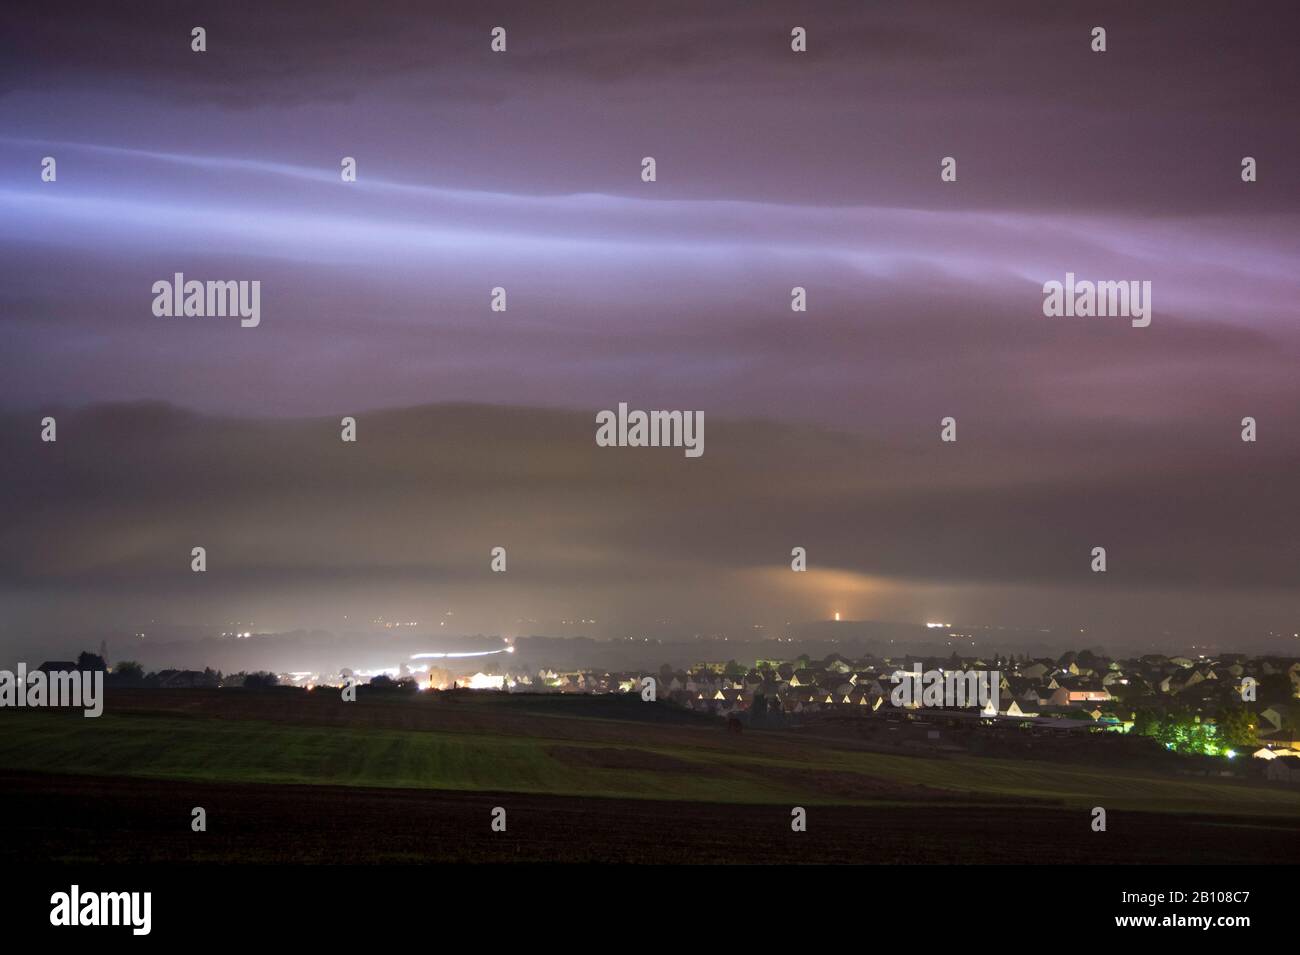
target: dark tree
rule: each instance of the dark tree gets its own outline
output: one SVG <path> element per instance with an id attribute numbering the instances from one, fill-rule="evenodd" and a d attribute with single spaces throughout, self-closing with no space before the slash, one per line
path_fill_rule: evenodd
<path id="1" fill-rule="evenodd" d="M 1285 673 L 1260 676 L 1258 680 L 1257 695 L 1260 702 L 1277 703 L 1284 703 L 1290 701 L 1293 691 L 1291 681 Z"/>
<path id="2" fill-rule="evenodd" d="M 1254 714 L 1244 706 L 1238 705 L 1228 707 L 1220 713 L 1218 721 L 1223 740 L 1230 745 L 1253 749 L 1260 745 L 1258 734 L 1257 720 Z"/>
<path id="3" fill-rule="evenodd" d="M 1149 709 L 1140 709 L 1135 712 L 1134 725 L 1132 731 L 1135 735 L 1146 736 L 1155 736 L 1159 732 L 1161 721 L 1160 716 L 1155 712 Z"/>
<path id="4" fill-rule="evenodd" d="M 112 673 L 113 677 L 125 682 L 136 682 L 143 681 L 145 673 L 142 665 L 135 661 L 126 660 L 119 662 L 113 666 Z"/>

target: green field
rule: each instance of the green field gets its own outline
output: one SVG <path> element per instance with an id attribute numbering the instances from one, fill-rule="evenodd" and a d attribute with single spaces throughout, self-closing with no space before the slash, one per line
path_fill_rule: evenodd
<path id="1" fill-rule="evenodd" d="M 303 706 L 287 715 L 207 709 L 194 713 L 142 710 L 107 713 L 97 720 L 52 711 L 9 711 L 0 716 L 0 766 L 13 771 L 55 772 L 236 783 L 288 783 L 748 803 L 869 804 L 1046 802 L 1062 806 L 1155 811 L 1300 815 L 1300 792 L 1238 781 L 1199 779 L 1033 761 L 875 753 L 782 734 L 754 733 L 735 738 L 717 729 L 564 716 L 529 716 L 525 732 L 506 719 L 501 732 L 491 732 L 494 714 L 475 705 L 468 725 L 423 707 L 415 728 L 393 728 L 421 704 L 357 704 L 341 724 L 335 710 Z"/>

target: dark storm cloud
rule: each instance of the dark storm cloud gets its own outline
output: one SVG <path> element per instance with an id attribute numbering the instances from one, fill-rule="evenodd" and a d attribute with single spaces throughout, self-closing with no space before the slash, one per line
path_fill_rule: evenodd
<path id="1" fill-rule="evenodd" d="M 68 138 L 67 122 L 52 117 L 77 99 L 113 113 L 119 140 L 232 142 L 238 154 L 306 158 L 317 143 L 381 156 L 410 176 L 423 156 L 442 182 L 539 192 L 628 191 L 635 188 L 622 165 L 651 152 L 665 162 L 660 194 L 932 206 L 1140 209 L 1159 214 L 1296 209 L 1297 189 L 1279 182 L 1244 194 L 1228 185 L 1242 153 L 1265 156 L 1277 172 L 1300 147 L 1293 111 L 1299 81 L 1290 42 L 1300 16 L 1292 4 L 1025 2 L 728 4 L 444 4 L 394 3 L 58 5 L 17 4 L 9 15 L 15 42 L 0 71 L 13 117 L 49 138 Z M 957 155 L 966 171 L 962 186 L 935 194 L 937 159 Z M 499 57 L 488 50 L 488 29 L 498 23 L 511 30 L 511 52 Z M 810 30 L 810 52 L 798 58 L 788 50 L 789 28 L 796 22 Z M 188 51 L 188 29 L 199 22 L 209 29 L 210 49 L 200 57 Z M 1110 50 L 1102 56 L 1088 51 L 1088 31 L 1098 23 L 1110 30 Z M 256 128 L 256 150 L 244 145 Z"/>
<path id="2" fill-rule="evenodd" d="M 13 606 L 44 592 L 90 616 L 130 597 L 138 618 L 222 606 L 256 607 L 258 618 L 330 617 L 323 609 L 383 599 L 426 610 L 440 598 L 463 609 L 464 623 L 496 624 L 494 601 L 521 615 L 573 607 L 615 619 L 640 600 L 631 593 L 675 593 L 670 614 L 687 619 L 815 611 L 837 595 L 865 610 L 898 605 L 928 587 L 1040 588 L 1087 594 L 1087 623 L 1138 592 L 1163 616 L 1178 616 L 1177 604 L 1151 595 L 1181 588 L 1227 597 L 1250 595 L 1256 615 L 1285 617 L 1300 551 L 1300 518 L 1290 502 L 1293 454 L 1193 456 L 1170 453 L 1177 440 L 1154 429 L 1124 437 L 1126 451 L 1148 444 L 1149 457 L 1131 461 L 1087 441 L 1060 450 L 1080 476 L 1046 481 L 1036 475 L 1044 455 L 994 441 L 941 448 L 930 442 L 904 444 L 767 422 L 706 421 L 706 456 L 691 461 L 675 450 L 596 449 L 592 415 L 454 404 L 364 415 L 356 446 L 339 442 L 337 418 L 273 421 L 209 418 L 158 405 L 113 406 L 58 413 L 60 441 L 31 453 L 32 420 L 5 418 L 0 453 L 9 463 L 9 519 L 0 535 L 0 568 Z M 805 581 L 787 569 L 791 545 L 807 546 L 814 570 Z M 1113 569 L 1104 579 L 1088 571 L 1090 546 L 1107 544 Z M 499 583 L 488 570 L 488 551 L 498 545 L 507 547 L 511 566 Z M 189 549 L 199 543 L 208 549 L 208 573 L 189 572 Z M 67 609 L 49 608 L 44 619 L 61 619 Z"/>

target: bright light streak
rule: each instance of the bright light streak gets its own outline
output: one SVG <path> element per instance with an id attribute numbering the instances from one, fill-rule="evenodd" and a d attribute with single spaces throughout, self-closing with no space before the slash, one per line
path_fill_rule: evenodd
<path id="1" fill-rule="evenodd" d="M 514 652 L 513 646 L 496 650 L 473 652 L 439 652 L 419 653 L 411 655 L 410 659 L 437 659 L 468 658 L 499 654 L 505 652 Z"/>

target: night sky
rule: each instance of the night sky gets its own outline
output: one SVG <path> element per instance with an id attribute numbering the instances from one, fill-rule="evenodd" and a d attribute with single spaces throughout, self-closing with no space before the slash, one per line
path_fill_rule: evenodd
<path id="1" fill-rule="evenodd" d="M 606 634 L 636 634 L 660 621 L 729 630 L 830 616 L 1080 628 L 1114 644 L 1172 631 L 1231 645 L 1293 648 L 1300 625 L 1300 408 L 1297 6 L 1290 3 L 1134 2 L 563 3 L 7 3 L 0 17 L 0 509 L 0 642 L 75 628 L 254 620 L 259 628 L 334 627 L 379 615 L 431 621 L 454 609 L 457 632 L 547 633 L 558 619 L 595 617 Z M 595 448 L 593 415 L 618 405 L 704 411 L 707 452 Z M 261 323 L 153 316 L 151 284 L 173 276 L 261 281 Z M 1154 320 L 1044 317 L 1042 284 L 1079 277 L 1152 282 Z M 508 547 L 508 574 L 488 573 L 488 550 Z M 192 545 L 208 546 L 210 572 L 189 573 Z M 339 442 L 340 416 L 358 416 L 358 443 Z M 39 442 L 39 419 L 58 416 L 58 443 Z M 794 545 L 808 548 L 810 573 L 789 571 Z M 1106 546 L 1109 572 L 1091 574 L 1089 552 Z M 958 442 L 940 443 L 939 420 L 957 418 Z M 808 53 L 789 50 L 794 25 L 808 28 Z M 1258 159 L 1259 181 L 1241 182 L 1241 157 Z M 58 159 L 57 183 L 40 181 L 41 157 Z M 493 286 L 508 289 L 508 312 L 488 309 Z M 958 182 L 940 182 L 942 157 L 958 159 Z M 340 181 L 341 157 L 357 158 L 358 182 Z M 489 30 L 507 28 L 508 52 L 491 52 Z M 207 27 L 207 53 L 189 50 L 194 25 Z M 790 311 L 794 285 L 808 289 L 808 312 Z M 1258 419 L 1258 442 L 1240 440 L 1242 417 Z M 657 182 L 641 182 L 641 157 L 657 158 Z M 1108 52 L 1089 49 L 1096 25 L 1108 29 Z"/>

